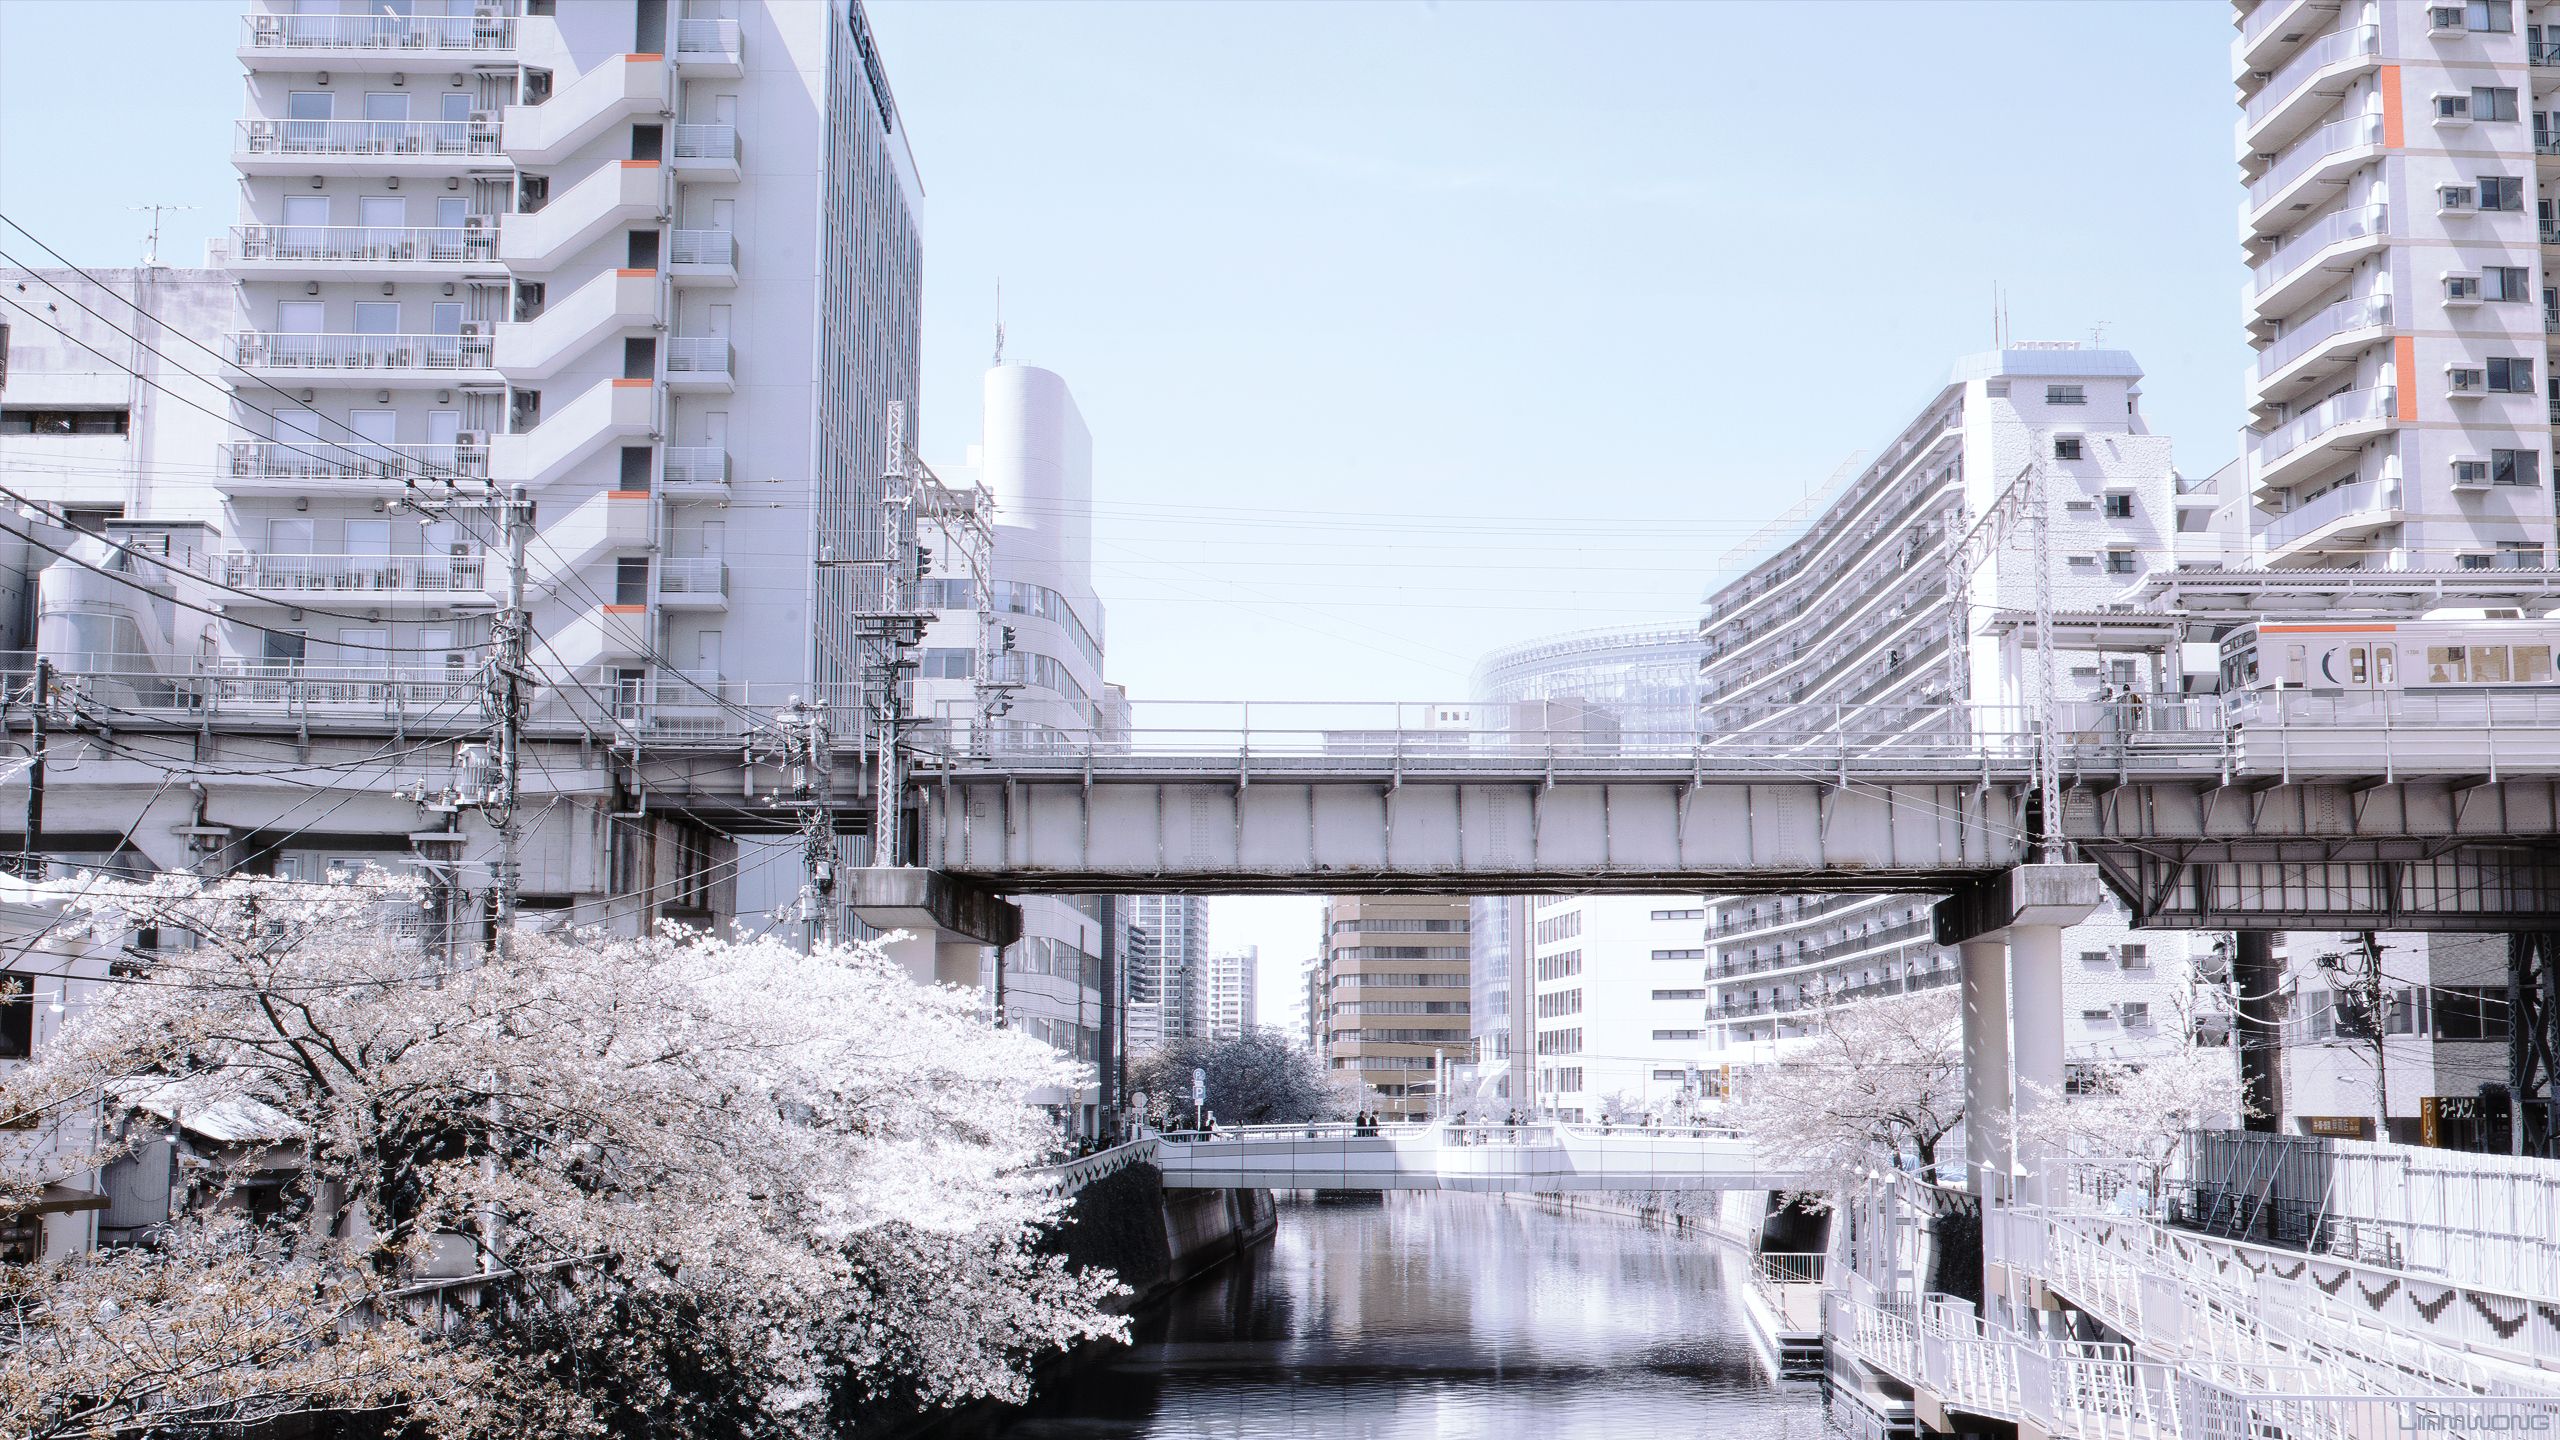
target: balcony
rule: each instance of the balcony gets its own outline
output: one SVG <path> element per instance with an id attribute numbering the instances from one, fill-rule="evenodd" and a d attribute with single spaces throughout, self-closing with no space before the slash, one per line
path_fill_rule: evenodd
<path id="1" fill-rule="evenodd" d="M 2389 386 L 2341 393 L 2260 439 L 2254 450 L 2253 481 L 2262 490 L 2280 490 L 2313 477 L 2322 466 L 2335 464 L 2346 453 L 2397 424 L 2397 391 Z"/>
<path id="2" fill-rule="evenodd" d="M 649 331 L 660 319 L 660 288 L 654 270 L 607 271 L 545 309 L 533 319 L 500 326 L 495 349 L 496 368 L 510 380 L 544 379 L 614 335 Z"/>
<path id="3" fill-rule="evenodd" d="M 667 447 L 662 450 L 661 493 L 668 500 L 726 500 L 730 492 L 730 463 L 726 447 L 702 446 L 698 447 Z"/>
<path id="4" fill-rule="evenodd" d="M 735 19 L 681 19 L 676 25 L 675 61 L 686 78 L 737 78 L 744 74 L 739 24 Z"/>
<path id="5" fill-rule="evenodd" d="M 501 163 L 498 128 L 484 119 L 448 121 L 320 121 L 253 118 L 236 121 L 234 164 L 243 173 L 265 175 L 373 175 L 419 171 L 439 173 L 458 164 Z"/>
<path id="6" fill-rule="evenodd" d="M 290 442 L 256 441 L 225 443 L 218 448 L 218 486 L 230 494 L 307 494 L 318 493 L 399 494 L 416 484 L 436 485 L 455 481 L 484 483 L 490 472 L 490 450 L 477 440 L 445 445 L 378 444 L 370 443 L 336 444 L 318 440 Z"/>
<path id="7" fill-rule="evenodd" d="M 735 126 L 726 124 L 679 124 L 673 127 L 671 150 L 673 165 L 680 179 L 689 181 L 736 182 L 741 176 L 739 144 Z"/>
<path id="8" fill-rule="evenodd" d="M 673 282 L 686 287 L 734 287 L 738 282 L 738 249 L 734 234 L 726 229 L 677 229 L 670 236 L 668 272 Z"/>
<path id="9" fill-rule="evenodd" d="M 235 553 L 224 558 L 222 579 L 229 586 L 276 598 L 277 603 L 301 606 L 323 599 L 356 602 L 371 606 L 395 605 L 448 606 L 460 598 L 483 595 L 489 569 L 480 555 L 459 556 Z"/>
<path id="10" fill-rule="evenodd" d="M 2282 316 L 2336 284 L 2360 259 L 2388 244 L 2388 207 L 2379 204 L 2326 215 L 2280 243 L 2253 271 L 2245 298 L 2251 320 L 2262 323 Z"/>
<path id="11" fill-rule="evenodd" d="M 2323 360 L 2344 356 L 2379 342 L 2391 326 L 2392 307 L 2389 295 L 2371 295 L 2342 300 L 2294 324 L 2263 349 L 2252 375 L 2260 406 L 2271 403 L 2267 393 L 2301 378 Z"/>
<path id="12" fill-rule="evenodd" d="M 244 278 L 327 280 L 345 279 L 430 280 L 497 270 L 497 230 L 484 222 L 458 227 L 317 226 L 250 224 L 232 226 L 232 268 Z"/>
<path id="13" fill-rule="evenodd" d="M 2235 79 L 2245 78 L 2252 71 L 2279 69 L 2302 40 L 2336 22 L 2340 0 L 2260 0 L 2240 22 L 2240 33 L 2231 48 Z"/>
<path id="14" fill-rule="evenodd" d="M 2243 234 L 2245 238 L 2281 233 L 2292 212 L 2310 208 L 2319 198 L 2316 187 L 2343 182 L 2353 171 L 2376 160 L 2383 153 L 2382 116 L 2369 113 L 2328 124 L 2310 132 L 2279 157 L 2250 188 Z"/>
<path id="15" fill-rule="evenodd" d="M 2311 550 L 2335 541 L 2366 535 L 2402 520 L 2397 482 L 2376 479 L 2345 483 L 2267 521 L 2256 536 L 2262 564 L 2313 558 Z"/>
<path id="16" fill-rule="evenodd" d="M 724 562 L 717 558 L 663 558 L 654 569 L 655 592 L 661 608 L 706 609 L 725 609 L 728 602 L 728 572 Z"/>
<path id="17" fill-rule="evenodd" d="M 496 252 L 511 268 L 538 274 L 555 269 L 610 232 L 652 221 L 665 209 L 665 172 L 657 161 L 626 160 L 600 167 L 535 210 L 503 216 Z"/>
<path id="18" fill-rule="evenodd" d="M 648 436 L 654 428 L 656 406 L 652 382 L 638 378 L 597 383 L 556 411 L 547 414 L 527 432 L 492 437 L 491 464 L 512 482 L 538 486 L 548 482 L 612 441 Z"/>
<path id="19" fill-rule="evenodd" d="M 2361 76 L 2379 67 L 2379 27 L 2364 25 L 2330 32 L 2308 46 L 2286 63 L 2245 105 L 2241 141 L 2244 154 L 2273 151 L 2300 133 L 2323 111 L 2335 105 Z"/>
<path id="20" fill-rule="evenodd" d="M 735 390 L 733 345 L 722 336 L 669 337 L 667 344 L 665 371 L 669 389 L 683 392 L 729 393 Z"/>
<path id="21" fill-rule="evenodd" d="M 511 159 L 522 166 L 554 165 L 622 123 L 643 116 L 653 118 L 670 107 L 669 69 L 661 57 L 650 55 L 620 55 L 598 65 L 538 105 L 509 105 L 503 113 L 504 146 Z"/>
<path id="22" fill-rule="evenodd" d="M 432 65 L 509 63 L 514 59 L 517 20 L 496 4 L 476 7 L 489 12 L 457 15 L 252 13 L 244 17 L 244 36 L 237 55 L 249 69 L 330 69 L 370 73 L 423 69 Z"/>
<path id="23" fill-rule="evenodd" d="M 492 362 L 492 343 L 488 334 L 319 334 L 252 331 L 233 334 L 234 358 L 241 370 L 308 386 L 368 386 L 409 383 L 499 383 Z"/>

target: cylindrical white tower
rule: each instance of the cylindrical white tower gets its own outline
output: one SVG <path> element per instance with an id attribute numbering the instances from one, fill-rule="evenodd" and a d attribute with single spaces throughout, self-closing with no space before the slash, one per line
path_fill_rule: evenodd
<path id="1" fill-rule="evenodd" d="M 1081 598 L 1090 593 L 1092 553 L 1092 438 L 1063 379 L 1049 370 L 1009 363 L 987 370 L 984 382 L 984 428 L 979 476 L 996 499 L 999 524 L 1026 533 L 1007 537 L 1008 558 L 1034 565 L 1056 565 L 1053 584 Z"/>

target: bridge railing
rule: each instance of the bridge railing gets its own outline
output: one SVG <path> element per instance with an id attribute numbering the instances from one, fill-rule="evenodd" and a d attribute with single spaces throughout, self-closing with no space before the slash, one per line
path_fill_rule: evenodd
<path id="1" fill-rule="evenodd" d="M 1150 1163 L 1156 1158 L 1158 1142 L 1155 1136 L 1143 1136 L 1134 1140 L 1054 1165 L 1038 1167 L 1028 1173 L 1035 1187 L 1052 1196 L 1072 1196 L 1089 1184 L 1137 1164 Z"/>

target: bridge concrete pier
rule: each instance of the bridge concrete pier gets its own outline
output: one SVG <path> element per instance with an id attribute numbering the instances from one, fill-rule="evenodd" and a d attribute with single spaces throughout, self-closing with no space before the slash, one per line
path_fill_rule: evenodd
<path id="1" fill-rule="evenodd" d="M 874 866 L 842 871 L 845 901 L 857 919 L 874 929 L 899 933 L 883 947 L 918 983 L 975 986 L 980 983 L 985 949 L 1013 944 L 1022 936 L 1021 910 L 993 891 L 919 867 Z"/>
<path id="2" fill-rule="evenodd" d="M 2062 971 L 2062 930 L 2093 915 L 2104 899 L 2103 881 L 2095 864 L 2026 864 L 1965 885 L 1935 907 L 1938 943 L 1959 947 L 1962 958 L 1964 1047 L 1967 1063 L 1967 1153 L 1977 1193 L 1986 1201 L 2046 1201 L 2048 1159 L 2033 1122 L 2038 1108 L 2058 1102 L 2064 1081 Z"/>

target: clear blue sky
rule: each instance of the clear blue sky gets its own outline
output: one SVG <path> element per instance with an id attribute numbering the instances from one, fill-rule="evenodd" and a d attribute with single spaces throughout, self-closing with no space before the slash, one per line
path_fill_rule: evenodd
<path id="1" fill-rule="evenodd" d="M 1111 672 L 1139 697 L 1427 698 L 1458 694 L 1483 650 L 1564 627 L 1689 616 L 1722 553 L 1859 449 L 1884 444 L 1964 352 L 1987 347 L 1992 286 L 2005 284 L 2016 337 L 2087 339 L 2094 325 L 2145 363 L 2148 414 L 2195 474 L 2234 453 L 2243 373 L 2227 7 L 2217 3 L 1925 4 L 1005 4 L 878 0 L 873 21 L 927 189 L 925 433 L 928 455 L 956 457 L 973 434 L 1001 276 L 1010 355 L 1066 375 L 1095 433 Z M 84 261 L 132 262 L 146 223 L 127 206 L 178 202 L 162 251 L 183 263 L 233 214 L 228 128 L 239 107 L 238 6 L 218 0 L 0 1 L 0 206 Z M 1262 943 L 1267 1005 L 1316 940 L 1307 902 L 1220 902 L 1218 943 Z"/>

